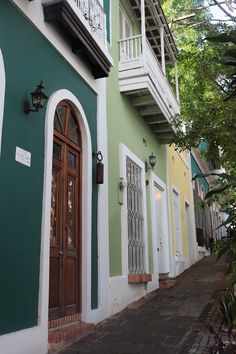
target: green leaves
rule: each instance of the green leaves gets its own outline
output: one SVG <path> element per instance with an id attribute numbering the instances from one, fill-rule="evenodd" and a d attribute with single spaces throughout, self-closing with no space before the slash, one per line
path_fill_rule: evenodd
<path id="1" fill-rule="evenodd" d="M 235 326 L 236 324 L 236 298 L 233 293 L 234 292 L 230 292 L 230 293 L 222 297 L 219 302 L 218 309 L 222 317 L 222 320 L 223 324 L 231 326 Z"/>
<path id="2" fill-rule="evenodd" d="M 206 36 L 206 39 L 212 42 L 219 43 L 232 43 L 236 44 L 236 30 L 231 29 L 227 32 L 221 33 L 219 33 L 215 35 Z"/>

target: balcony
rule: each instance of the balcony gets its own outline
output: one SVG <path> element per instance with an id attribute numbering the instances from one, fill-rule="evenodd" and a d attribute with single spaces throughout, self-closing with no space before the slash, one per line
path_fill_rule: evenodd
<path id="1" fill-rule="evenodd" d="M 111 64 L 107 51 L 106 42 L 106 15 L 103 8 L 98 0 L 42 0 L 45 22 L 50 22 L 54 24 L 70 42 L 74 53 L 83 56 L 91 68 L 93 74 L 96 79 L 109 76 Z"/>
<path id="2" fill-rule="evenodd" d="M 166 64 L 170 64 L 174 65 L 176 70 L 176 48 L 167 23 L 158 0 L 150 0 L 147 5 L 145 0 L 128 0 L 133 11 L 136 15 L 141 27 L 142 34 L 119 40 L 119 87 L 121 92 L 129 97 L 132 103 L 138 110 L 141 115 L 162 144 L 166 144 L 170 143 L 175 135 L 175 131 L 170 121 L 172 117 L 180 113 L 178 94 L 178 90 L 177 69 L 175 78 L 176 88 L 176 93 L 174 93 L 166 77 Z"/>

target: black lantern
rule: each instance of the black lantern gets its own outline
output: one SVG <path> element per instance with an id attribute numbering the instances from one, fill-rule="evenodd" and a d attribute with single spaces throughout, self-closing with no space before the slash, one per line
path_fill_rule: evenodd
<path id="1" fill-rule="evenodd" d="M 95 158 L 97 159 L 96 172 L 96 183 L 99 184 L 103 184 L 104 182 L 104 164 L 102 163 L 103 157 L 101 151 L 96 152 L 98 153 L 93 152 L 93 158 Z"/>
<path id="2" fill-rule="evenodd" d="M 35 108 L 31 108 L 30 103 L 31 102 L 25 101 L 24 104 L 24 111 L 25 113 L 34 112 L 38 112 L 39 110 L 39 109 L 43 108 L 48 98 L 44 92 L 42 91 L 44 90 L 43 81 L 41 81 L 34 92 L 31 92 L 31 94 L 32 106 Z"/>
<path id="3" fill-rule="evenodd" d="M 149 157 L 149 164 L 146 160 L 145 163 L 145 170 L 147 173 L 148 169 L 153 169 L 155 167 L 156 163 L 156 156 L 152 153 Z"/>

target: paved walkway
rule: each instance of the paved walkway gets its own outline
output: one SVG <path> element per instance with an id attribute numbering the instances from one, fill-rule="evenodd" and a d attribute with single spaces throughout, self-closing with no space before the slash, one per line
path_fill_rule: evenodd
<path id="1" fill-rule="evenodd" d="M 84 338 L 59 353 L 62 354 L 172 354 L 176 353 L 181 354 L 203 354 L 209 340 L 209 336 L 205 325 L 213 320 L 216 312 L 214 304 L 217 294 L 226 287 L 225 274 L 227 270 L 227 264 L 223 262 L 217 262 L 213 256 L 209 256 L 192 267 L 183 274 L 179 279 L 177 284 L 170 289 L 164 289 L 156 291 L 146 298 L 133 304 L 123 311 L 97 326 L 95 332 Z"/>

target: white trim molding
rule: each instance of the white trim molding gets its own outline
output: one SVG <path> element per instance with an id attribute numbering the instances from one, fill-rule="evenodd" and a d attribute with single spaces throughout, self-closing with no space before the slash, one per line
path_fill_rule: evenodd
<path id="1" fill-rule="evenodd" d="M 165 236 L 164 240 L 165 244 L 164 243 L 165 265 L 165 269 L 164 273 L 169 275 L 171 266 L 170 253 L 170 239 L 168 227 L 168 217 L 167 194 L 167 188 L 165 183 L 157 176 L 151 171 L 150 178 L 150 191 L 151 213 L 152 232 L 153 252 L 154 276 L 158 279 L 161 272 L 158 266 L 158 254 L 157 250 L 158 246 L 157 239 L 157 230 L 155 210 L 155 187 L 159 188 L 163 196 L 162 204 L 163 210 L 163 233 Z"/>
<path id="2" fill-rule="evenodd" d="M 146 295 L 149 290 L 149 286 L 144 283 L 140 283 L 132 284 L 128 283 L 128 247 L 127 202 L 126 198 L 123 196 L 123 203 L 121 206 L 121 240 L 122 262 L 122 276 L 110 277 L 110 310 L 111 314 L 115 314 L 125 308 L 130 303 L 137 300 L 143 296 Z M 146 199 L 145 170 L 145 164 L 130 150 L 122 143 L 120 143 L 119 148 L 120 178 L 123 178 L 124 186 L 123 194 L 127 193 L 126 185 L 127 181 L 126 172 L 126 157 L 128 157 L 142 169 L 141 173 L 143 196 L 143 211 L 144 223 L 143 228 L 144 232 L 145 254 L 145 268 L 147 273 L 149 271 L 148 254 L 147 220 Z"/>
<path id="3" fill-rule="evenodd" d="M 97 116 L 97 150 L 102 152 L 104 164 L 104 184 L 98 185 L 98 223 L 97 227 L 98 247 L 98 280 L 99 278 L 98 287 L 98 309 L 90 311 L 88 319 L 89 322 L 98 322 L 110 316 L 110 310 L 108 305 L 109 301 L 109 234 L 108 211 L 108 167 L 107 160 L 108 162 L 107 136 L 106 95 L 106 79 L 100 79 L 97 83 L 100 94 L 98 95 Z"/>
<path id="4" fill-rule="evenodd" d="M 40 281 L 39 314 L 41 314 L 41 320 L 47 327 L 48 321 L 48 303 L 49 281 L 49 269 L 50 233 L 50 218 L 51 196 L 52 157 L 53 141 L 53 124 L 55 111 L 58 104 L 64 100 L 68 101 L 73 107 L 77 117 L 81 132 L 83 151 L 82 168 L 83 172 L 82 177 L 82 203 L 83 207 L 82 222 L 82 274 L 82 320 L 87 321 L 91 307 L 91 222 L 91 211 L 92 181 L 92 151 L 90 131 L 84 111 L 78 99 L 68 90 L 63 89 L 55 92 L 50 97 L 47 107 L 45 125 L 45 153 L 44 176 L 43 207 L 42 219 L 41 254 Z"/>
<path id="5" fill-rule="evenodd" d="M 1 148 L 2 134 L 3 120 L 4 110 L 5 92 L 6 80 L 5 71 L 4 62 L 1 49 L 0 50 L 0 156 L 1 154 Z"/>
<path id="6" fill-rule="evenodd" d="M 126 157 L 128 157 L 141 168 L 141 172 L 143 196 L 143 215 L 144 219 L 143 232 L 145 247 L 145 269 L 147 273 L 149 269 L 148 260 L 148 249 L 147 226 L 147 220 L 146 201 L 146 197 L 145 174 L 145 166 L 144 162 L 139 159 L 136 155 L 123 144 L 121 142 L 120 147 L 120 178 L 122 178 L 126 186 L 127 181 L 126 172 Z M 121 230 L 122 252 L 122 274 L 127 277 L 129 272 L 128 269 L 128 236 L 127 213 L 127 201 L 124 197 L 124 202 L 121 209 Z M 125 192 L 126 194 L 126 187 Z"/>

